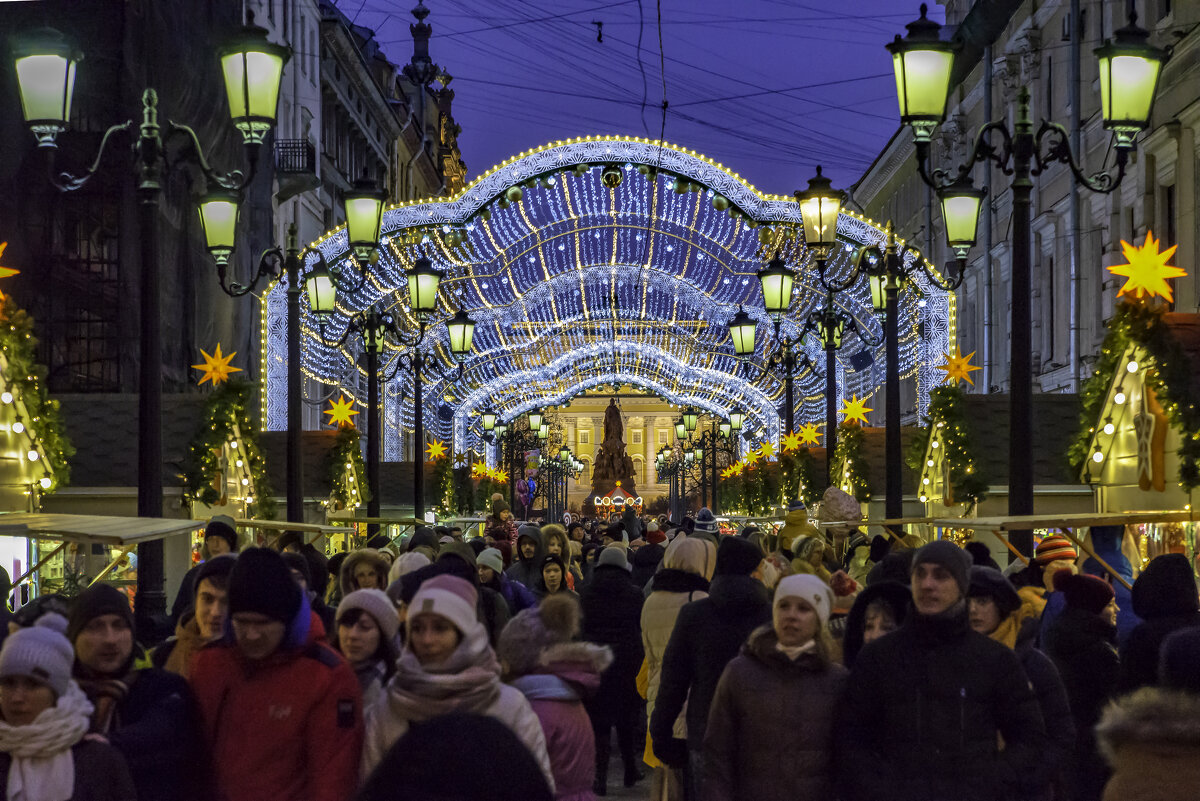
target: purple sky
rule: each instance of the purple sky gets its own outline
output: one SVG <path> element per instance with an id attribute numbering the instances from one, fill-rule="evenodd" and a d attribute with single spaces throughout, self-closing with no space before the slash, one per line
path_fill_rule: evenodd
<path id="1" fill-rule="evenodd" d="M 811 0 L 661 0 L 667 110 L 664 139 L 714 158 L 764 191 L 785 194 L 806 186 L 818 163 L 840 188 L 858 179 L 897 128 L 898 116 L 890 59 L 883 45 L 917 16 L 919 3 L 906 0 L 857 0 L 828 4 Z M 464 131 L 458 140 L 472 178 L 511 155 L 556 140 L 586 135 L 613 134 L 658 137 L 663 126 L 661 106 L 664 95 L 655 0 L 426 0 L 433 32 L 431 55 L 453 78 L 455 116 Z M 336 0 L 344 13 L 358 24 L 374 29 L 390 59 L 403 64 L 411 58 L 410 11 L 417 0 Z M 598 42 L 595 21 L 603 22 L 603 42 Z M 942 8 L 934 6 L 930 15 L 943 20 Z"/>

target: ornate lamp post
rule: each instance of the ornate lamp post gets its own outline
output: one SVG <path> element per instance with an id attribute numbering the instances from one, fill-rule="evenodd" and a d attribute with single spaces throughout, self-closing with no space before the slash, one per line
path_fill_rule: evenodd
<path id="1" fill-rule="evenodd" d="M 78 175 L 56 170 L 57 137 L 68 127 L 75 78 L 82 55 L 57 30 L 43 29 L 18 37 L 14 42 L 15 67 L 25 121 L 48 160 L 50 180 L 59 191 L 78 190 L 96 173 L 113 138 L 134 133 L 134 177 L 139 198 L 141 254 L 140 295 L 140 350 L 138 460 L 138 515 L 153 518 L 162 515 L 162 423 L 161 418 L 162 368 L 159 277 L 158 218 L 163 179 L 168 166 L 164 158 L 164 144 L 171 139 L 183 140 L 182 159 L 200 170 L 211 185 L 228 190 L 239 190 L 252 179 L 263 137 L 273 128 L 282 69 L 291 50 L 267 41 L 264 29 L 249 26 L 218 53 L 232 121 L 241 133 L 250 173 L 217 174 L 208 164 L 197 136 L 190 127 L 165 119 L 160 125 L 157 92 L 150 87 L 143 90 L 141 124 L 132 119 L 109 128 L 103 135 L 96 158 L 86 171 Z M 162 541 L 138 545 L 138 619 L 143 628 L 165 611 Z"/>
<path id="2" fill-rule="evenodd" d="M 1011 300 L 1009 512 L 1013 516 L 1033 513 L 1031 254 L 1031 196 L 1034 178 L 1054 163 L 1066 163 L 1077 182 L 1094 192 L 1111 193 L 1122 182 L 1136 135 L 1148 127 L 1158 78 L 1170 52 L 1148 44 L 1149 32 L 1139 27 L 1131 2 L 1127 26 L 1114 32 L 1114 37 L 1095 50 L 1099 66 L 1103 127 L 1113 132 L 1117 172 L 1085 176 L 1070 145 L 1068 130 L 1058 123 L 1044 121 L 1035 132 L 1030 113 L 1028 88 L 1019 90 L 1012 131 L 1004 121 L 987 122 L 979 131 L 970 158 L 955 170 L 928 170 L 932 135 L 945 116 L 956 46 L 940 40 L 940 25 L 926 18 L 926 6 L 922 4 L 920 18 L 907 26 L 908 34 L 886 45 L 893 57 L 901 121 L 912 128 L 919 171 L 923 181 L 939 193 L 949 231 L 953 221 L 969 217 L 969 202 L 962 190 L 969 185 L 969 173 L 976 162 L 993 161 L 1004 173 L 1013 176 Z M 1013 541 L 1024 554 L 1032 553 L 1032 532 L 1013 532 Z M 964 258 L 969 245 L 965 239 L 955 246 Z M 1002 140 L 998 148 L 988 140 L 993 133 Z"/>

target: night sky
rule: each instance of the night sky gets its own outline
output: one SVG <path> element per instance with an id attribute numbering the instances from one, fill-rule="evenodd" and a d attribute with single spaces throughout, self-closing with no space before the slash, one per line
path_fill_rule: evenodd
<path id="1" fill-rule="evenodd" d="M 586 135 L 618 134 L 659 138 L 705 154 L 741 175 L 763 191 L 784 194 L 805 186 L 819 163 L 837 187 L 847 187 L 862 175 L 899 125 L 890 57 L 883 46 L 918 15 L 919 2 L 904 0 L 855 0 L 838 3 L 792 0 L 661 0 L 667 115 L 663 123 L 664 76 L 660 66 L 658 8 L 652 0 L 425 0 L 433 30 L 431 58 L 453 77 L 454 114 L 463 131 L 458 140 L 471 178 L 510 156 L 552 141 Z M 354 23 L 373 29 L 390 59 L 401 65 L 411 59 L 410 12 L 416 0 L 336 0 Z M 595 22 L 603 22 L 603 42 L 598 42 Z M 930 16 L 943 21 L 942 8 L 934 6 Z"/>

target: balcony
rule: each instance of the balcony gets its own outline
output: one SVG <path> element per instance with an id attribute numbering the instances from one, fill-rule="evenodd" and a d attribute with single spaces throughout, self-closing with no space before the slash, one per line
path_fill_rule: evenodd
<path id="1" fill-rule="evenodd" d="M 316 148 L 308 139 L 281 139 L 274 142 L 274 162 L 278 190 L 275 196 L 280 203 L 300 194 L 314 189 L 321 184 L 316 172 Z"/>

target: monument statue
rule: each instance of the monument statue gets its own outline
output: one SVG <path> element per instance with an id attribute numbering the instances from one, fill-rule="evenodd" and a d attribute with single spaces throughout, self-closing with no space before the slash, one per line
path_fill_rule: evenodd
<path id="1" fill-rule="evenodd" d="M 632 496 L 636 496 L 633 459 L 627 454 L 623 433 L 624 426 L 620 409 L 615 399 L 610 399 L 610 403 L 605 412 L 603 428 L 603 439 L 595 456 L 591 497 L 603 497 L 614 489 L 618 480 L 622 489 Z"/>

